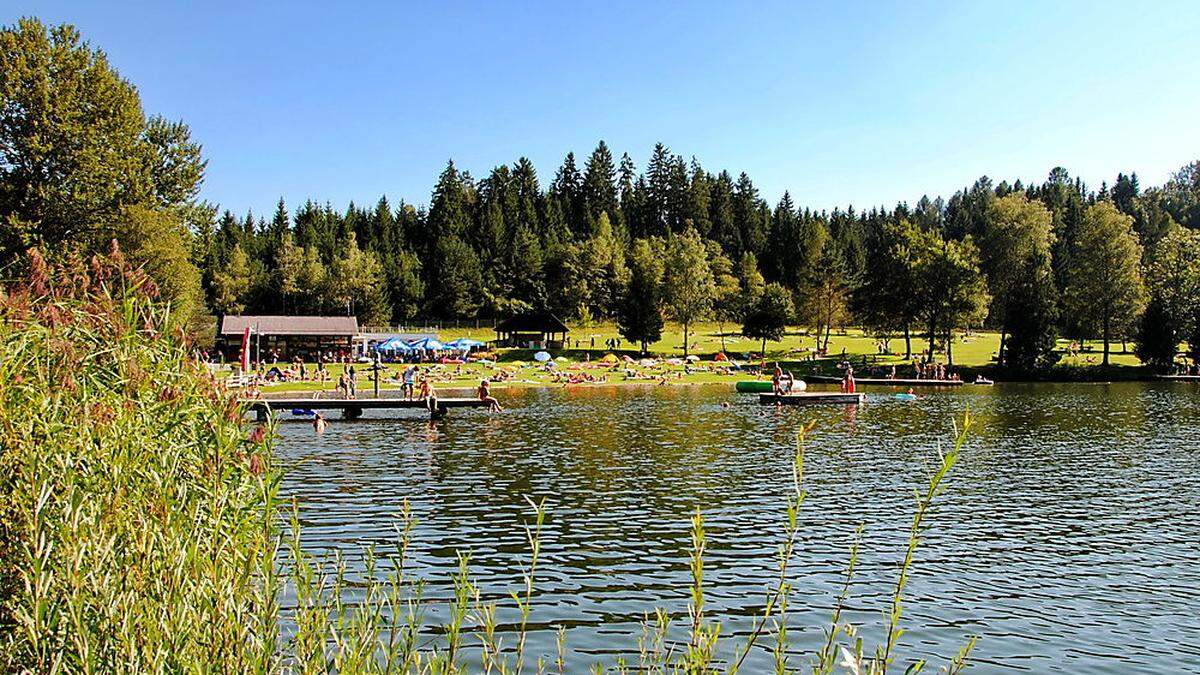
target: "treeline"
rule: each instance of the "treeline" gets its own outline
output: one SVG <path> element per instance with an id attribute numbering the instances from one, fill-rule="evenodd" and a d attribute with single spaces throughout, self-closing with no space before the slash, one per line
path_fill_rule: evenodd
<path id="1" fill-rule="evenodd" d="M 710 170 L 658 144 L 641 172 L 626 153 L 617 158 L 602 141 L 581 163 L 570 153 L 547 183 L 524 157 L 477 178 L 449 162 L 436 181 L 428 207 L 387 201 L 341 209 L 314 200 L 290 208 L 281 201 L 270 218 L 234 215 L 196 201 L 206 164 L 186 125 L 144 114 L 136 89 L 70 26 L 49 27 L 25 18 L 0 32 L 0 264 L 14 277 L 33 246 L 53 258 L 107 250 L 114 239 L 130 260 L 146 269 L 180 316 L 240 312 L 357 314 L 364 324 L 401 323 L 420 318 L 492 318 L 543 308 L 573 322 L 616 320 L 628 340 L 655 341 L 667 317 L 686 324 L 706 318 L 739 325 L 744 333 L 764 340 L 777 338 L 786 322 L 810 325 L 824 344 L 836 326 L 858 324 L 886 339 L 903 336 L 907 353 L 918 336 L 930 354 L 951 346 L 955 329 L 985 326 L 1002 332 L 1002 364 L 1027 371 L 1053 366 L 1055 337 L 1104 340 L 1106 362 L 1109 342 L 1135 338 L 1140 357 L 1159 368 L 1170 366 L 1182 341 L 1200 356 L 1200 162 L 1185 166 L 1163 185 L 1142 190 L 1134 173 L 1093 188 L 1057 167 L 1039 184 L 980 179 L 946 199 L 923 197 L 914 205 L 819 211 L 797 205 L 787 193 L 772 207 L 745 174 Z"/>
<path id="2" fill-rule="evenodd" d="M 350 312 L 368 323 L 405 322 L 418 318 L 493 318 L 529 310 L 549 310 L 570 321 L 617 320 L 635 342 L 655 340 L 664 316 L 686 323 L 710 318 L 739 324 L 758 311 L 768 286 L 775 313 L 813 328 L 825 343 L 833 327 L 854 323 L 888 336 L 923 337 L 931 353 L 958 328 L 987 326 L 1001 331 L 1007 364 L 1027 370 L 1053 365 L 1055 337 L 1097 338 L 1107 343 L 1137 337 L 1144 359 L 1168 365 L 1180 340 L 1200 347 L 1196 317 L 1200 313 L 1196 229 L 1200 227 L 1200 162 L 1185 166 L 1163 186 L 1142 191 L 1135 173 L 1093 190 L 1058 167 L 1040 185 L 982 179 L 945 200 L 923 197 L 915 206 L 819 211 L 798 207 L 787 193 L 771 208 L 745 173 L 711 172 L 658 144 L 642 173 L 626 153 L 617 160 L 602 140 L 580 166 L 571 152 L 545 189 L 528 159 L 495 168 L 479 180 L 449 162 L 437 180 L 428 209 L 381 199 L 371 208 L 351 204 L 344 212 L 309 200 L 291 214 L 281 200 L 271 220 L 228 213 L 198 233 L 197 246 L 211 308 L 219 312 Z"/>

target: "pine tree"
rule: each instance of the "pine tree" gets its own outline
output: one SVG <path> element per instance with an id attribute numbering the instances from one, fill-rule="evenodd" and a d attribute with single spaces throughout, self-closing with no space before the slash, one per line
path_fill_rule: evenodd
<path id="1" fill-rule="evenodd" d="M 704 171 L 697 160 L 693 156 L 690 173 L 690 181 L 688 187 L 687 221 L 695 228 L 702 238 L 709 239 L 712 229 L 712 223 L 710 217 L 710 178 Z"/>
<path id="2" fill-rule="evenodd" d="M 763 215 L 763 210 L 759 200 L 757 190 L 746 173 L 740 174 L 734 190 L 733 211 L 734 219 L 744 251 L 753 253 L 757 256 L 761 256 L 765 249 L 767 238 L 767 220 Z"/>
<path id="3" fill-rule="evenodd" d="M 601 214 L 608 214 L 610 219 L 619 218 L 619 206 L 615 167 L 612 155 L 604 141 L 602 139 L 585 164 L 585 173 L 583 185 L 583 197 L 589 217 L 594 223 L 600 219 Z"/>
<path id="4" fill-rule="evenodd" d="M 427 220 L 430 242 L 436 242 L 447 236 L 461 237 L 469 225 L 464 182 L 451 159 L 441 174 L 435 187 Z"/>
<path id="5" fill-rule="evenodd" d="M 588 235 L 583 196 L 583 179 L 576 165 L 575 157 L 573 152 L 569 152 L 555 176 L 550 188 L 550 196 L 558 201 L 570 230 L 575 237 L 582 238 Z"/>
<path id="6" fill-rule="evenodd" d="M 464 242 L 456 236 L 445 236 L 436 241 L 429 287 L 429 310 L 433 315 L 452 319 L 473 317 L 481 305 L 479 294 L 482 286 L 482 280 L 479 262 L 475 252 Z"/>

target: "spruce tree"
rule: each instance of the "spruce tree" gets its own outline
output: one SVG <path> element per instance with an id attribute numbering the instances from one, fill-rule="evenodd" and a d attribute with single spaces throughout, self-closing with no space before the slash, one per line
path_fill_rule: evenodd
<path id="1" fill-rule="evenodd" d="M 611 152 L 602 139 L 586 162 L 583 186 L 583 197 L 588 214 L 592 222 L 598 221 L 601 215 L 607 213 L 610 219 L 619 217 L 619 205 L 616 178 L 616 170 Z"/>

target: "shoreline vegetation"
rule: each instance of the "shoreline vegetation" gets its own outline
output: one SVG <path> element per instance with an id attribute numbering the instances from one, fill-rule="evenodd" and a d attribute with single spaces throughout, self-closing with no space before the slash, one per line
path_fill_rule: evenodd
<path id="1" fill-rule="evenodd" d="M 438 571 L 452 576 L 454 591 L 439 626 L 425 623 L 424 581 L 404 566 L 416 526 L 406 502 L 401 505 L 394 552 L 366 551 L 367 579 L 350 585 L 344 560 L 305 552 L 297 512 L 278 491 L 283 469 L 273 458 L 274 425 L 246 425 L 240 405 L 190 353 L 168 310 L 152 301 L 158 289 L 115 250 L 109 257 L 51 267 L 33 252 L 28 283 L 9 285 L 0 296 L 0 433 L 3 437 L 0 537 L 0 662 L 11 672 L 189 671 L 199 666 L 229 672 L 523 672 L 567 669 L 569 660 L 593 658 L 569 652 L 559 629 L 558 653 L 526 654 L 525 644 L 536 586 L 546 503 L 530 500 L 524 573 L 512 581 L 511 601 L 489 601 L 472 579 L 469 550 L 458 552 L 458 569 Z M 804 489 L 804 439 L 812 424 L 797 428 L 790 485 L 779 485 L 783 506 L 777 579 L 769 583 L 748 637 L 724 637 L 719 616 L 706 606 L 705 562 L 710 543 L 700 509 L 692 519 L 691 580 L 686 611 L 647 613 L 642 640 L 628 650 L 641 653 L 640 662 L 607 664 L 619 672 L 738 672 L 751 653 L 773 657 L 777 667 L 879 674 L 925 661 L 899 653 L 906 583 L 936 497 L 960 455 L 971 423 L 967 415 L 950 449 L 933 460 L 924 486 L 917 490 L 911 526 L 875 647 L 840 616 L 852 586 L 861 532 L 850 550 L 841 594 L 829 598 L 830 618 L 820 650 L 799 656 L 790 648 L 792 574 Z M 964 668 L 975 639 L 964 635 L 964 647 L 944 666 L 953 674 Z M 520 621 L 501 624 L 496 617 L 516 611 Z"/>

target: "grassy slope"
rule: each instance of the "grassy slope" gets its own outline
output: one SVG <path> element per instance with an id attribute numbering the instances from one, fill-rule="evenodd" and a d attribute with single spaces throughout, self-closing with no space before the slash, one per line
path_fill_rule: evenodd
<path id="1" fill-rule="evenodd" d="M 848 358 L 857 362 L 866 357 L 872 364 L 905 366 L 903 338 L 894 339 L 889 343 L 894 355 L 877 355 L 874 338 L 855 330 L 833 335 L 830 342 L 830 358 L 810 361 L 809 357 L 815 345 L 815 337 L 792 328 L 781 342 L 767 344 L 767 360 L 779 361 L 800 374 L 834 371 L 844 348 Z M 494 378 L 500 372 L 515 373 L 515 379 L 501 383 L 496 387 L 556 385 L 549 374 L 534 366 L 529 350 L 503 350 L 499 355 L 501 363 L 496 367 L 479 364 L 422 366 L 443 387 L 474 387 L 483 377 Z M 621 368 L 614 372 L 581 363 L 589 358 L 594 362 L 608 352 L 604 347 L 605 341 L 619 336 L 613 324 L 603 324 L 587 328 L 577 328 L 572 333 L 571 348 L 553 354 L 567 358 L 569 363 L 559 365 L 569 372 L 586 371 L 596 377 L 605 377 L 607 384 L 645 384 L 654 380 L 644 379 L 627 380 Z M 1127 377 L 1140 371 L 1140 361 L 1131 353 L 1120 353 L 1120 344 L 1113 345 L 1112 361 L 1114 368 L 1101 372 L 1098 366 L 1101 360 L 1100 343 L 1088 343 L 1088 350 L 1074 357 L 1064 357 L 1057 376 L 1074 379 L 1104 376 Z M 999 345 L 999 334 L 984 332 L 968 336 L 958 335 L 954 348 L 954 361 L 961 369 L 971 372 L 990 366 Z M 648 377 L 667 375 L 667 384 L 732 382 L 748 377 L 743 374 L 718 374 L 710 370 L 685 375 L 678 365 L 636 369 Z M 713 355 L 722 349 L 721 330 L 715 322 L 693 326 L 690 351 L 703 357 L 701 369 L 717 365 L 710 362 Z M 660 357 L 682 357 L 682 328 L 669 323 L 662 339 L 652 344 L 649 351 Z M 726 325 L 725 351 L 737 360 L 745 362 L 747 355 L 758 352 L 761 343 L 735 334 L 736 326 Z M 342 366 L 332 366 L 330 382 L 287 383 L 266 387 L 266 393 L 333 391 Z M 490 328 L 475 329 L 444 329 L 438 333 L 445 340 L 467 337 L 486 341 L 496 337 Z M 399 385 L 387 380 L 401 369 L 400 365 L 388 365 L 382 376 L 381 389 L 396 389 Z M 370 395 L 373 387 L 366 372 L 360 367 L 360 396 Z M 912 346 L 915 353 L 928 347 L 923 340 L 914 338 Z M 637 355 L 627 342 L 621 353 Z M 1060 347 L 1065 351 L 1068 342 L 1060 341 Z M 594 336 L 596 349 L 589 348 Z M 575 339 L 580 340 L 580 348 L 575 348 Z M 944 361 L 944 353 L 937 356 Z"/>

